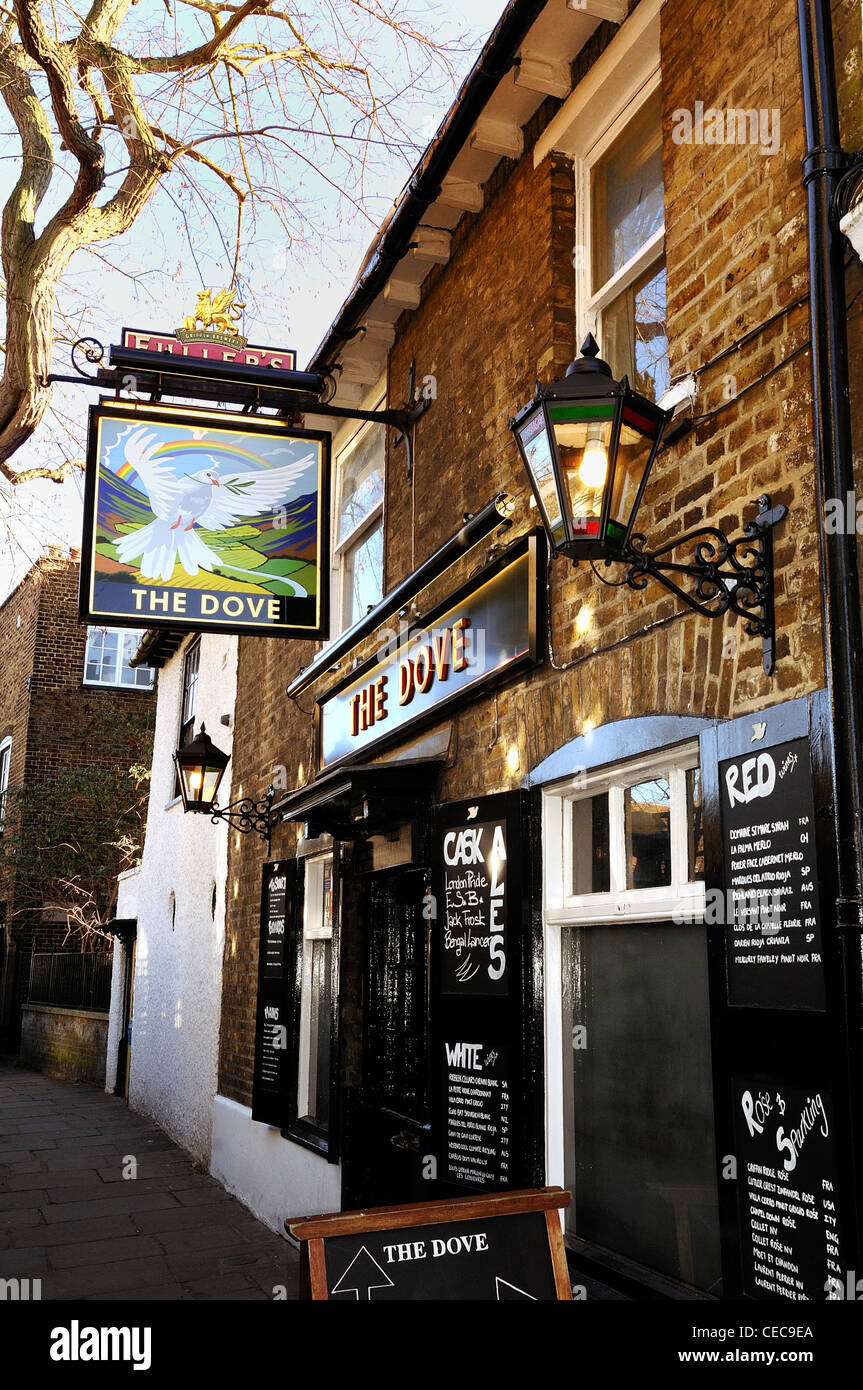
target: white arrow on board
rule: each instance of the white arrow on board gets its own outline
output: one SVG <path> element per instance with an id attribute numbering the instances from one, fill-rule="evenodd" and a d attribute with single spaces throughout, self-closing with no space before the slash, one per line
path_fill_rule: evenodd
<path id="1" fill-rule="evenodd" d="M 393 1287 L 393 1283 L 365 1246 L 362 1246 L 330 1293 L 335 1294 L 352 1293 L 359 1301 L 361 1297 L 371 1301 L 371 1291 L 375 1288 Z M 359 1269 L 354 1270 L 359 1261 Z M 381 1276 L 381 1281 L 377 1281 L 377 1276 Z M 360 1289 L 366 1290 L 362 1295 Z"/>
<path id="2" fill-rule="evenodd" d="M 537 1301 L 535 1297 L 498 1276 L 496 1276 L 496 1297 L 497 1301 L 508 1300 L 514 1298 L 520 1298 L 527 1299 L 531 1301 Z"/>

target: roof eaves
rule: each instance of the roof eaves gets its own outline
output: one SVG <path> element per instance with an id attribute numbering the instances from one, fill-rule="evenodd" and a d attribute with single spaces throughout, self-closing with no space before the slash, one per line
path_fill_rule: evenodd
<path id="1" fill-rule="evenodd" d="M 414 170 L 403 191 L 382 226 L 365 259 L 363 267 L 331 327 L 310 360 L 308 370 L 329 371 L 338 348 L 350 337 L 362 313 L 371 305 L 410 246 L 411 239 L 428 207 L 438 198 L 443 179 L 448 172 L 501 78 L 509 71 L 530 28 L 546 6 L 548 0 L 510 0 L 438 130 Z"/>

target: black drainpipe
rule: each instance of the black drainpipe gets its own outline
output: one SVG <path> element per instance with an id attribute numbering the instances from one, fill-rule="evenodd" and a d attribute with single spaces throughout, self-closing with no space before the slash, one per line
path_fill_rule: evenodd
<path id="1" fill-rule="evenodd" d="M 802 162 L 808 210 L 813 413 L 820 554 L 822 565 L 822 608 L 828 691 L 832 717 L 831 761 L 834 830 L 837 856 L 837 922 L 843 945 L 852 1113 L 859 1113 L 856 1088 L 861 1001 L 861 944 L 863 929 L 863 770 L 863 724 L 860 680 L 863 673 L 863 646 L 855 533 L 826 536 L 823 523 L 825 501 L 854 491 L 845 294 L 845 246 L 834 209 L 835 189 L 848 162 L 840 146 L 830 0 L 797 0 L 806 147 Z M 855 1187 L 859 1188 L 858 1155 L 852 1155 Z"/>

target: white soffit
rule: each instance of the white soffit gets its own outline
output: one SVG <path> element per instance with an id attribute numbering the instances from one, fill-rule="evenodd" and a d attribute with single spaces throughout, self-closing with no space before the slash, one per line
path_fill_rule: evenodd
<path id="1" fill-rule="evenodd" d="M 449 257 L 449 235 L 466 211 L 477 212 L 483 208 L 483 186 L 504 156 L 517 158 L 523 150 L 523 128 L 549 94 L 563 99 L 570 90 L 569 66 L 604 19 L 619 22 L 626 8 L 625 0 L 550 0 L 524 40 L 517 64 L 502 78 L 444 180 L 439 198 L 429 207 L 412 241 L 412 248 L 399 263 L 384 290 L 367 310 L 363 323 L 393 324 L 404 310 L 419 306 L 422 285 L 433 266 L 445 264 Z M 381 333 L 353 339 L 341 352 L 345 366 L 337 398 L 340 402 L 349 394 L 356 394 L 381 371 Z M 633 19 L 645 5 L 658 11 L 656 0 L 642 0 Z"/>
<path id="2" fill-rule="evenodd" d="M 534 151 L 535 168 L 552 151 L 583 158 L 601 130 L 612 123 L 623 107 L 656 71 L 660 63 L 660 13 L 664 0 L 641 0 L 640 4 L 621 27 L 608 46 L 552 120 L 537 142 Z"/>

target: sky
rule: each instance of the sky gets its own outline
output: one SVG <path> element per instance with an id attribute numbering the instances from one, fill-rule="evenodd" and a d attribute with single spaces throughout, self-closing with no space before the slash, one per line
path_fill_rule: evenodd
<path id="1" fill-rule="evenodd" d="M 339 166 L 337 151 L 299 138 L 263 172 L 274 179 L 271 210 L 258 211 L 251 227 L 247 216 L 245 247 L 237 278 L 246 307 L 240 331 L 252 342 L 295 348 L 301 367 L 319 344 L 347 294 L 377 228 L 439 124 L 504 7 L 505 0 L 412 0 L 410 11 L 418 26 L 442 41 L 451 41 L 450 70 L 413 85 L 399 46 L 376 38 L 375 63 L 392 96 L 390 138 L 366 150 L 361 189 L 354 179 L 355 169 Z M 91 336 L 106 344 L 118 341 L 122 326 L 168 332 L 192 310 L 199 288 L 230 283 L 236 225 L 234 197 L 216 180 L 194 184 L 195 165 L 189 177 L 172 176 L 125 237 L 76 255 L 65 278 L 61 307 L 72 335 Z M 0 602 L 49 544 L 80 545 L 83 472 L 61 486 L 43 482 L 15 487 L 0 483 Z M 88 406 L 99 398 L 95 389 L 54 385 L 53 412 L 16 457 L 16 467 L 56 462 L 65 457 L 84 457 Z M 17 174 L 17 145 L 8 115 L 0 107 L 0 199 L 4 202 Z M 133 13 L 136 21 L 165 22 L 162 0 L 145 0 Z M 70 371 L 66 348 L 55 351 L 53 372 Z M 335 120 L 348 129 L 353 111 L 335 106 Z M 291 205 L 279 204 L 278 189 L 290 191 Z M 406 11 L 406 4 L 387 2 L 389 12 Z M 302 101 L 302 93 L 288 93 L 285 104 Z M 41 212 L 43 219 L 52 212 L 50 194 Z M 211 114 L 200 108 L 198 123 Z"/>

